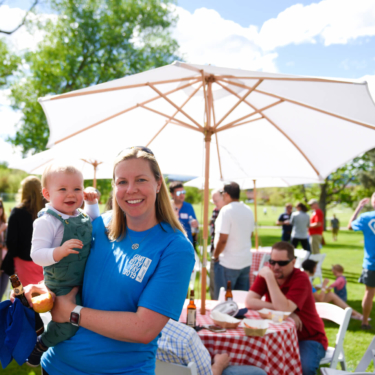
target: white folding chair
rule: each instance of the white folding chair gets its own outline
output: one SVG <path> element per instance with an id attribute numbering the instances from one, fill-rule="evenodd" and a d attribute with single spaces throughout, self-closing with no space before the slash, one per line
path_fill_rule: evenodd
<path id="1" fill-rule="evenodd" d="M 311 280 L 311 281 L 315 278 L 319 278 L 321 283 L 316 286 L 321 286 L 323 282 L 322 267 L 323 262 L 326 256 L 326 254 L 322 254 L 322 253 L 320 254 L 313 254 L 309 255 L 308 259 L 310 259 L 316 262 L 318 262 L 317 265 L 316 271 L 314 275 Z"/>
<path id="2" fill-rule="evenodd" d="M 248 293 L 248 291 L 236 290 L 232 290 L 233 298 L 234 301 L 238 303 L 245 303 L 246 297 Z M 226 291 L 223 286 L 222 288 L 221 286 L 219 293 L 218 301 L 220 302 L 224 302 L 225 301 L 225 297 Z"/>
<path id="3" fill-rule="evenodd" d="M 265 253 L 263 256 L 259 265 L 258 271 L 254 271 L 253 273 L 256 277 L 258 275 L 259 271 L 260 270 L 264 267 L 265 263 L 267 263 L 271 257 L 271 253 Z"/>
<path id="4" fill-rule="evenodd" d="M 195 362 L 191 362 L 186 366 L 178 364 L 163 362 L 159 360 L 156 361 L 155 375 L 197 375 L 197 370 Z"/>
<path id="5" fill-rule="evenodd" d="M 294 267 L 300 269 L 302 268 L 302 263 L 309 257 L 310 253 L 309 251 L 302 249 L 296 249 L 294 250 L 294 254 L 296 257 L 296 262 Z"/>
<path id="6" fill-rule="evenodd" d="M 335 305 L 327 303 L 316 303 L 316 309 L 320 318 L 329 320 L 334 322 L 340 326 L 338 333 L 336 337 L 336 342 L 335 347 L 328 347 L 325 357 L 320 361 L 320 364 L 330 364 L 330 368 L 335 369 L 340 361 L 340 363 L 342 370 L 346 370 L 346 366 L 344 353 L 343 346 L 345 336 L 352 312 L 352 309 L 348 307 L 345 310 Z"/>

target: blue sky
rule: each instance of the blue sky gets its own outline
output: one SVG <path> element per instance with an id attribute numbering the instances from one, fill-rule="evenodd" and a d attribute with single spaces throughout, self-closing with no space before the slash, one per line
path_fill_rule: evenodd
<path id="1" fill-rule="evenodd" d="M 369 82 L 370 91 L 375 98 L 375 0 L 323 0 L 314 2 L 308 1 L 285 0 L 177 0 L 177 4 L 171 8 L 180 18 L 172 32 L 180 45 L 180 52 L 187 62 L 253 70 L 259 70 L 306 76 L 335 77 L 365 80 Z M 19 157 L 3 139 L 15 133 L 15 125 L 21 116 L 10 109 L 6 91 L 0 92 L 0 161 Z M 5 29 L 13 29 L 33 0 L 8 0 L 0 8 L 0 26 Z M 22 28 L 6 40 L 15 49 L 36 48 L 37 42 L 43 39 L 43 33 L 31 35 Z M 43 17 L 54 17 L 46 7 L 39 6 L 38 11 Z"/>

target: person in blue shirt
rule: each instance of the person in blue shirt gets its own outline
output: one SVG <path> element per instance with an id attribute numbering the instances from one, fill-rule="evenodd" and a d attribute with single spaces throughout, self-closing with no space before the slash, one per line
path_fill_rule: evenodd
<path id="1" fill-rule="evenodd" d="M 363 314 L 362 329 L 369 330 L 373 327 L 368 322 L 372 307 L 375 294 L 375 211 L 366 212 L 357 219 L 358 215 L 365 205 L 371 201 L 371 205 L 375 210 L 375 192 L 371 198 L 365 198 L 360 201 L 353 215 L 349 221 L 348 228 L 355 231 L 362 231 L 364 236 L 364 256 L 362 273 L 358 282 L 365 284 L 366 290 L 362 302 Z"/>
<path id="2" fill-rule="evenodd" d="M 53 322 L 70 324 L 78 324 L 79 328 L 75 336 L 49 349 L 42 357 L 43 374 L 52 375 L 114 374 L 123 375 L 154 375 L 158 337 L 170 318 L 178 321 L 182 309 L 194 263 L 194 251 L 172 209 L 167 188 L 156 160 L 151 150 L 143 147 L 133 147 L 120 153 L 115 160 L 113 185 L 114 187 L 113 210 L 106 213 L 94 221 L 90 254 L 87 261 L 82 290 L 82 306 L 76 306 L 75 298 L 78 288 L 74 288 L 68 295 L 56 297 L 52 315 Z M 43 285 L 34 285 L 25 286 L 25 294 L 30 304 L 32 292 L 45 293 L 48 289 Z"/>
<path id="3" fill-rule="evenodd" d="M 280 215 L 275 225 L 282 226 L 282 238 L 281 236 L 282 241 L 290 242 L 291 238 L 292 226 L 290 223 L 291 216 L 293 208 L 292 204 L 288 202 L 285 206 L 285 212 L 281 214 Z"/>
<path id="4" fill-rule="evenodd" d="M 186 192 L 181 182 L 175 181 L 169 184 L 169 189 L 171 194 L 172 200 L 172 205 L 178 218 L 180 222 L 183 226 L 185 230 L 190 241 L 194 244 L 194 241 L 192 231 L 192 227 L 195 233 L 199 226 L 195 213 L 193 206 L 189 203 L 185 202 Z"/>

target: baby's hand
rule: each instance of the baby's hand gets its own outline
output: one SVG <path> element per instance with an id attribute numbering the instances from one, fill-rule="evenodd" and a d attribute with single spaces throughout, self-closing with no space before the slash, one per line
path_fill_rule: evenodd
<path id="1" fill-rule="evenodd" d="M 58 262 L 62 259 L 66 257 L 70 254 L 79 254 L 79 251 L 74 250 L 74 248 L 80 248 L 80 250 L 83 246 L 83 242 L 77 239 L 72 239 L 67 241 L 62 245 L 60 247 L 56 247 L 53 252 L 53 257 L 56 262 Z"/>
<path id="2" fill-rule="evenodd" d="M 89 187 L 90 188 L 86 188 L 83 193 L 85 203 L 89 204 L 90 205 L 97 204 L 98 202 L 98 193 L 93 188 Z"/>

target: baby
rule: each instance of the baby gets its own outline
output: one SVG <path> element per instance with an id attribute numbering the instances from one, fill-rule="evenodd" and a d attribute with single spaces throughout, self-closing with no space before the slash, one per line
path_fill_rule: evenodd
<path id="1" fill-rule="evenodd" d="M 97 192 L 92 190 L 85 192 L 83 186 L 83 174 L 73 166 L 54 164 L 46 168 L 42 176 L 42 193 L 45 199 L 50 202 L 38 215 L 38 219 L 35 220 L 32 240 L 31 257 L 35 263 L 44 267 L 44 281 L 47 287 L 58 296 L 68 294 L 76 286 L 82 286 L 85 266 L 89 254 L 92 232 L 91 221 L 100 215 L 97 199 Z M 42 335 L 38 337 L 37 343 L 27 362 L 31 366 L 35 367 L 39 365 L 41 356 L 47 349 L 73 336 L 79 327 L 68 323 L 61 324 L 51 321 Z M 76 298 L 77 305 L 82 305 L 80 292 Z M 85 200 L 85 212 L 79 209 L 82 205 Z"/>
<path id="2" fill-rule="evenodd" d="M 338 295 L 342 300 L 346 302 L 347 300 L 347 296 L 346 279 L 343 275 L 344 269 L 341 265 L 337 264 L 332 266 L 332 272 L 336 278 L 335 282 L 328 286 L 327 289 L 335 288 L 334 289 L 334 293 Z"/>

